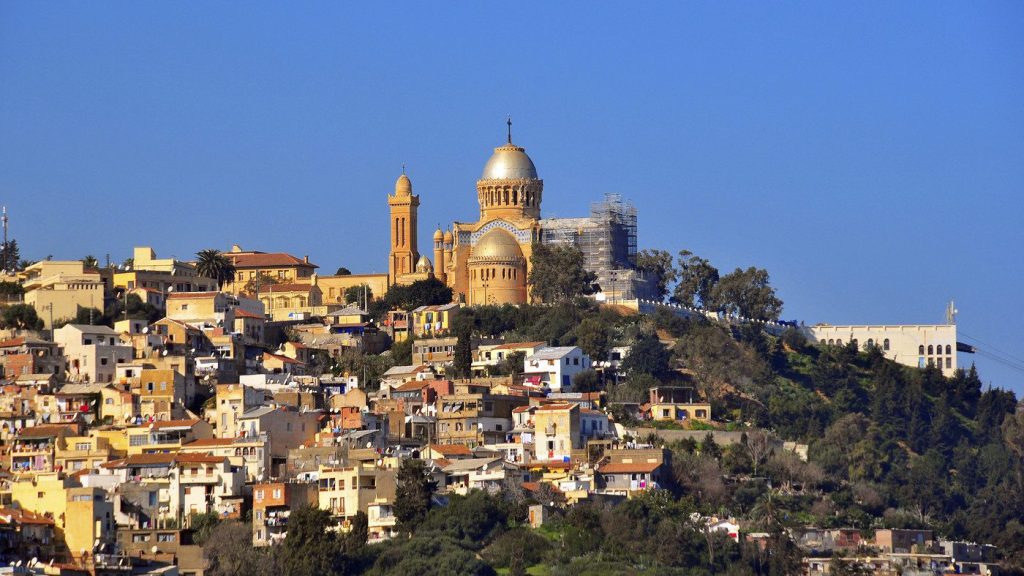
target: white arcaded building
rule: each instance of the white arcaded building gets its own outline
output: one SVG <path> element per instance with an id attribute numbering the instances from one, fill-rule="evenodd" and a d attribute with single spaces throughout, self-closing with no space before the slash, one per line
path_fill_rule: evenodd
<path id="1" fill-rule="evenodd" d="M 821 324 L 807 328 L 808 336 L 818 344 L 837 345 L 845 345 L 852 341 L 856 343 L 860 349 L 870 346 L 877 346 L 887 358 L 908 366 L 922 368 L 929 365 L 935 365 L 942 369 L 943 374 L 948 377 L 957 369 L 957 344 L 955 324 L 933 325 L 838 325 Z"/>

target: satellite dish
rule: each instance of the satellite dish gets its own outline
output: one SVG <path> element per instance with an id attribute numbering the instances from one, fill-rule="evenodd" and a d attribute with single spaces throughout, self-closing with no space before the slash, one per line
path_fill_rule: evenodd
<path id="1" fill-rule="evenodd" d="M 143 327 L 141 330 L 141 331 L 143 334 L 147 334 L 149 331 L 149 327 Z"/>
<path id="2" fill-rule="evenodd" d="M 168 351 L 166 349 L 162 351 L 162 356 L 166 356 L 165 357 L 168 355 Z"/>

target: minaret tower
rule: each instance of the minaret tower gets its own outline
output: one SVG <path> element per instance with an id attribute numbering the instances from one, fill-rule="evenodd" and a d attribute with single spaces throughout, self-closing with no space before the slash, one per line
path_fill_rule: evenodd
<path id="1" fill-rule="evenodd" d="M 419 197 L 412 194 L 412 186 L 403 166 L 403 172 L 396 182 L 394 195 L 389 195 L 391 247 L 389 261 L 389 282 L 394 286 L 399 276 L 413 272 L 419 257 L 417 246 L 417 214 L 419 203 Z"/>
<path id="2" fill-rule="evenodd" d="M 2 221 L 3 235 L 3 244 L 1 248 L 3 251 L 3 262 L 0 262 L 0 269 L 8 273 L 13 273 L 13 270 L 17 263 L 11 263 L 10 252 L 8 249 L 8 217 L 5 205 L 2 208 L 2 216 L 0 216 L 0 221 Z"/>
<path id="3" fill-rule="evenodd" d="M 442 282 L 446 282 L 446 265 L 444 247 L 444 234 L 439 224 L 433 236 L 434 266 L 435 270 L 434 274 L 436 278 Z"/>

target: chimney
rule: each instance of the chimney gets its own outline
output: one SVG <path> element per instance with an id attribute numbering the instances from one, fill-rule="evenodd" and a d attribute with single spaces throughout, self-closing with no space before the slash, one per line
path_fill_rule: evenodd
<path id="1" fill-rule="evenodd" d="M 310 256 L 306 255 L 304 257 L 304 263 L 308 264 L 309 262 L 309 257 Z"/>

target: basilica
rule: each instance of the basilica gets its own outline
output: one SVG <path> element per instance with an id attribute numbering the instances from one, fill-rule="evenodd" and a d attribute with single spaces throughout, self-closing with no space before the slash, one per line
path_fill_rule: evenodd
<path id="1" fill-rule="evenodd" d="M 448 230 L 435 230 L 433 237 L 433 263 L 417 249 L 417 215 L 419 196 L 413 194 L 411 181 L 404 172 L 396 181 L 394 194 L 389 196 L 390 227 L 389 284 L 406 284 L 433 276 L 452 287 L 455 300 L 472 305 L 497 304 L 523 304 L 530 300 L 527 282 L 531 267 L 530 257 L 536 243 L 572 243 L 584 250 L 587 267 L 598 274 L 602 288 L 630 284 L 635 273 L 636 241 L 636 211 L 630 205 L 623 211 L 620 206 L 610 214 L 592 214 L 591 218 L 542 219 L 540 210 L 544 184 L 525 149 L 512 143 L 510 121 L 507 142 L 495 148 L 476 184 L 480 216 L 474 223 L 453 222 Z"/>

